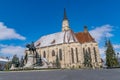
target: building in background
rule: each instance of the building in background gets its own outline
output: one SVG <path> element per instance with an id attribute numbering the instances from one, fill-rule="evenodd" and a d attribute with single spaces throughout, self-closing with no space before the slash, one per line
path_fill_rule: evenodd
<path id="1" fill-rule="evenodd" d="M 6 63 L 10 61 L 6 58 L 0 57 L 0 70 L 4 70 L 5 66 Z"/>

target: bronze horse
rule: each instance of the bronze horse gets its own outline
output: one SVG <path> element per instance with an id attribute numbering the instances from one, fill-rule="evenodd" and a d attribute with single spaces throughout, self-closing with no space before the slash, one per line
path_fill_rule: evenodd
<path id="1" fill-rule="evenodd" d="M 36 47 L 34 46 L 34 42 L 30 43 L 32 44 L 27 44 L 26 47 L 30 50 L 28 51 L 33 51 L 33 53 L 36 52 Z"/>

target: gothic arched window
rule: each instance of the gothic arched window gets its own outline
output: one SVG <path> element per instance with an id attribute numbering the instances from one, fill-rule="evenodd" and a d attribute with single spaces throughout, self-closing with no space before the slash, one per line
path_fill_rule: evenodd
<path id="1" fill-rule="evenodd" d="M 76 47 L 76 60 L 78 63 L 78 49 Z"/>
<path id="2" fill-rule="evenodd" d="M 71 49 L 71 53 L 72 59 L 72 63 L 74 63 L 74 52 L 72 47 Z"/>
<path id="3" fill-rule="evenodd" d="M 62 59 L 62 51 L 63 50 L 59 49 L 59 57 L 61 61 Z"/>
<path id="4" fill-rule="evenodd" d="M 88 56 L 91 62 L 91 51 L 89 47 L 88 48 Z"/>
<path id="5" fill-rule="evenodd" d="M 88 46 L 88 51 L 90 55 L 91 53 L 91 51 L 89 47 Z"/>
<path id="6" fill-rule="evenodd" d="M 55 52 L 56 51 L 52 50 L 52 56 L 55 56 Z"/>
<path id="7" fill-rule="evenodd" d="M 95 62 L 97 62 L 97 55 L 95 47 L 92 49 L 94 50 Z"/>
<path id="8" fill-rule="evenodd" d="M 46 52 L 44 50 L 43 55 L 43 57 L 46 58 Z"/>
<path id="9" fill-rule="evenodd" d="M 85 56 L 85 48 L 83 48 L 83 53 Z"/>

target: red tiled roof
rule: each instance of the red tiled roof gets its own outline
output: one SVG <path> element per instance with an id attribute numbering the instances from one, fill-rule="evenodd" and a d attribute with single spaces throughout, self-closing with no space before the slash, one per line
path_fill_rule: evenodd
<path id="1" fill-rule="evenodd" d="M 77 32 L 79 33 L 75 33 L 76 37 L 80 43 L 91 42 L 95 42 L 94 38 L 91 36 L 89 32 Z"/>

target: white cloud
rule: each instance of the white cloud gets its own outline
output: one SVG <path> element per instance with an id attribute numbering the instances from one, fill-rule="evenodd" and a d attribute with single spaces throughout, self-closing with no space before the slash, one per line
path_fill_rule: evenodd
<path id="1" fill-rule="evenodd" d="M 99 48 L 100 55 L 103 60 L 104 62 L 106 58 L 105 51 L 106 50 L 105 47 L 100 47 L 102 48 Z"/>
<path id="2" fill-rule="evenodd" d="M 119 53 L 119 58 L 120 56 L 120 44 L 113 44 L 113 46 L 115 50 L 116 54 Z"/>
<path id="3" fill-rule="evenodd" d="M 110 37 L 115 36 L 111 33 L 113 30 L 112 26 L 113 28 L 113 26 L 109 25 L 108 23 L 108 25 L 104 25 L 99 27 L 97 27 L 94 29 L 90 31 L 90 33 L 95 39 L 99 44 L 101 40 L 105 39 L 105 37 Z"/>
<path id="4" fill-rule="evenodd" d="M 9 28 L 6 26 L 1 22 L 0 23 L 0 40 L 13 39 L 25 40 L 26 38 L 25 37 L 20 35 L 21 34 L 16 33 L 14 29 L 10 28 Z"/>
<path id="5" fill-rule="evenodd" d="M 120 44 L 113 44 L 113 47 L 116 49 L 120 49 Z"/>
<path id="6" fill-rule="evenodd" d="M 0 44 L 0 53 L 7 55 L 15 55 L 15 54 L 19 56 L 25 55 L 24 54 L 25 48 L 21 47 L 22 46 L 18 46 L 6 45 Z"/>
<path id="7" fill-rule="evenodd" d="M 99 48 L 100 53 L 101 55 L 105 54 L 105 49 L 106 51 L 105 47 L 101 47 L 103 48 Z"/>

